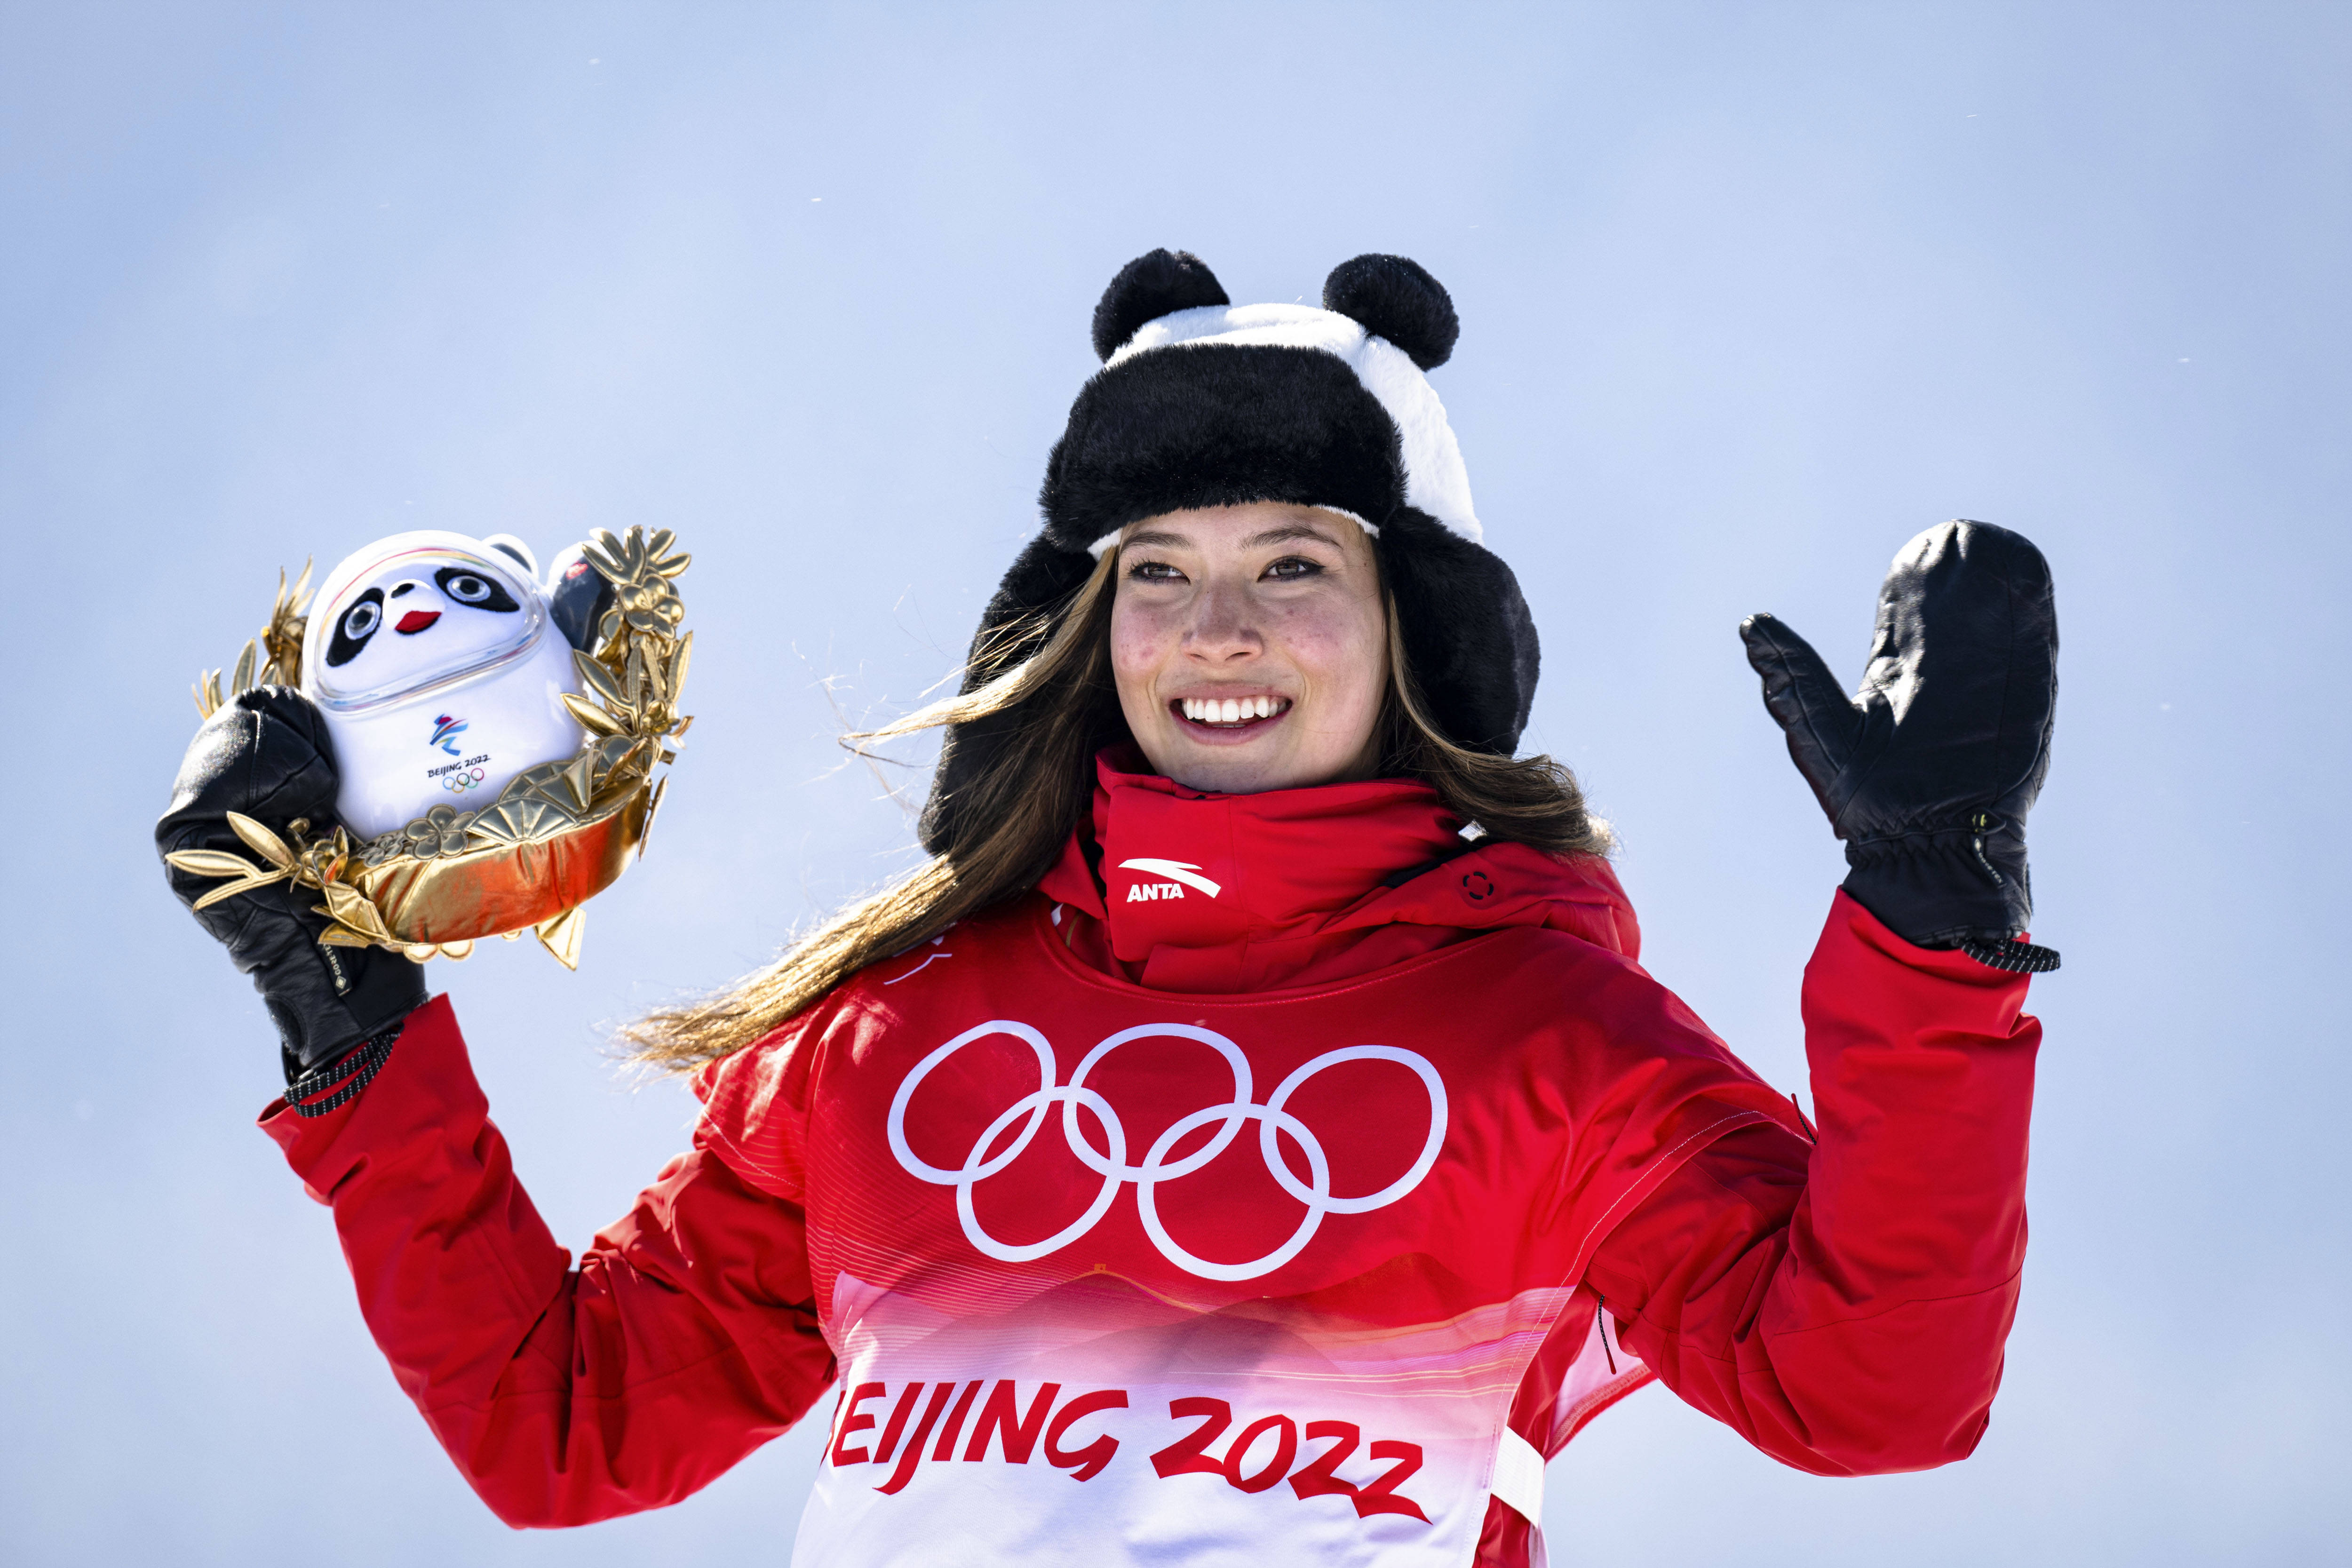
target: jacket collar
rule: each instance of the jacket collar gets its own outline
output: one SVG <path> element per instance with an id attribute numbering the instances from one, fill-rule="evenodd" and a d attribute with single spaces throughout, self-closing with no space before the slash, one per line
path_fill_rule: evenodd
<path id="1" fill-rule="evenodd" d="M 1563 861 L 1519 845 L 1469 845 L 1433 790 L 1414 781 L 1389 779 L 1243 795 L 1201 793 L 1142 770 L 1130 746 L 1100 755 L 1093 812 L 1039 889 L 1094 929 L 1065 931 L 1074 952 L 1154 990 L 1226 994 L 1337 981 L 1502 925 L 1543 925 L 1570 931 L 1633 958 L 1639 937 L 1630 906 L 1605 862 L 1589 857 Z"/>

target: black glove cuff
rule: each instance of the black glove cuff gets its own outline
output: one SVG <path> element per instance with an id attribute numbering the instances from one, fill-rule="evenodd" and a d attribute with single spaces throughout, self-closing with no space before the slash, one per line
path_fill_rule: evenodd
<path id="1" fill-rule="evenodd" d="M 1975 960 L 1995 969 L 2014 973 L 2037 973 L 2053 972 L 2061 966 L 2061 956 L 2055 950 L 2014 939 L 1996 943 L 1963 939 L 1956 944 L 1958 949 Z"/>
<path id="2" fill-rule="evenodd" d="M 317 943 L 308 924 L 289 925 L 286 955 L 254 970 L 254 979 L 280 1036 L 282 1061 L 289 1083 L 343 1058 L 384 1031 L 396 1032 L 407 1016 L 428 999 L 421 966 L 401 954 L 381 949 L 337 948 Z"/>
<path id="3" fill-rule="evenodd" d="M 289 1085 L 285 1097 L 289 1106 L 299 1117 L 311 1120 L 327 1114 L 355 1100 L 384 1066 L 404 1026 L 397 1025 L 367 1039 L 353 1049 L 308 1073 Z"/>
<path id="4" fill-rule="evenodd" d="M 2012 973 L 2049 973 L 2061 965 L 2057 952 L 2021 940 L 2032 915 L 2030 882 L 2022 839 L 1999 819 L 1980 815 L 1979 824 L 1859 840 L 1846 846 L 1851 870 L 1843 889 L 1888 928 L 1916 945 L 1935 950 L 1958 950 L 1990 967 Z"/>
<path id="5" fill-rule="evenodd" d="M 2028 930 L 2032 907 L 2022 837 L 2007 824 L 1988 816 L 1979 824 L 1919 827 L 1915 831 L 1850 840 L 1845 849 L 1851 869 L 1844 889 L 1894 931 L 1918 946 L 1948 949 L 1967 942 L 2003 944 Z"/>

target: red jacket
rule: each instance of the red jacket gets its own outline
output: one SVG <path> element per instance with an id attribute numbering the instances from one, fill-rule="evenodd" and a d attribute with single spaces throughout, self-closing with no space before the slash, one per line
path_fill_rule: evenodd
<path id="1" fill-rule="evenodd" d="M 1393 782 L 1213 797 L 1105 765 L 1095 818 L 1036 892 L 866 972 L 756 1046 L 697 1076 L 706 1108 L 692 1143 L 574 1268 L 530 1208 L 473 1079 L 446 997 L 415 1015 L 382 1075 L 350 1106 L 308 1121 L 274 1108 L 263 1124 L 335 1215 L 370 1325 L 404 1386 L 485 1501 L 516 1525 L 573 1524 L 677 1500 L 799 1419 L 842 1370 L 831 1441 L 800 1536 L 812 1561 L 1109 1562 L 1244 1556 L 1295 1562 L 1527 1562 L 1541 1466 L 1594 1412 L 1654 1376 L 1780 1459 L 1832 1475 L 1927 1468 L 1967 1455 L 1983 1433 L 2018 1290 L 2035 1021 L 2020 1014 L 2026 980 L 1904 942 L 1841 895 L 1807 973 L 1803 1005 L 1820 1134 L 1639 967 L 1633 915 L 1605 864 L 1461 842 L 1428 790 Z"/>

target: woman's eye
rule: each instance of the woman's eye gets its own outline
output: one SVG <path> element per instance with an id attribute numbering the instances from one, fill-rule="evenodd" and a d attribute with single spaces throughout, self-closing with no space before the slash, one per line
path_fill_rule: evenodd
<path id="1" fill-rule="evenodd" d="M 371 635 L 380 622 L 381 608 L 373 602 L 362 602 L 348 611 L 343 623 L 343 635 L 353 642 L 363 639 Z"/>
<path id="2" fill-rule="evenodd" d="M 466 573 L 450 577 L 446 586 L 452 597 L 467 604 L 479 604 L 490 598 L 491 589 L 489 584 L 481 577 Z"/>
<path id="3" fill-rule="evenodd" d="M 1286 557 L 1275 563 L 1266 569 L 1265 576 L 1277 581 L 1297 580 L 1320 574 L 1324 570 L 1320 563 L 1301 557 Z"/>
<path id="4" fill-rule="evenodd" d="M 1170 563 L 1158 562 L 1144 562 L 1135 564 L 1129 574 L 1132 580 L 1154 583 L 1168 583 L 1182 581 L 1182 574 Z"/>

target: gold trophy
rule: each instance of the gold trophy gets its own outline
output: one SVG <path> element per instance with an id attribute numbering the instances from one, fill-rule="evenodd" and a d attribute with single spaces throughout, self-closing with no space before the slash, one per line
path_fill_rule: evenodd
<path id="1" fill-rule="evenodd" d="M 674 581 L 690 563 L 669 531 L 631 528 L 624 538 L 604 530 L 557 561 L 542 584 L 529 549 L 508 535 L 481 540 L 438 531 L 400 534 L 374 542 L 338 564 L 310 607 L 310 566 L 289 588 L 282 573 L 269 621 L 236 662 L 229 696 L 260 684 L 293 684 L 320 709 L 334 744 L 341 786 L 331 832 L 297 819 L 281 834 L 235 812 L 230 825 L 262 863 L 220 850 L 184 850 L 167 857 L 177 868 L 224 879 L 196 908 L 287 879 L 320 891 L 329 945 L 387 947 L 416 960 L 469 957 L 477 940 L 532 932 L 567 967 L 577 968 L 587 900 L 614 881 L 644 847 L 689 719 L 677 710 L 692 645 Z M 205 672 L 194 689 L 198 711 L 208 718 L 224 700 L 219 670 Z"/>

